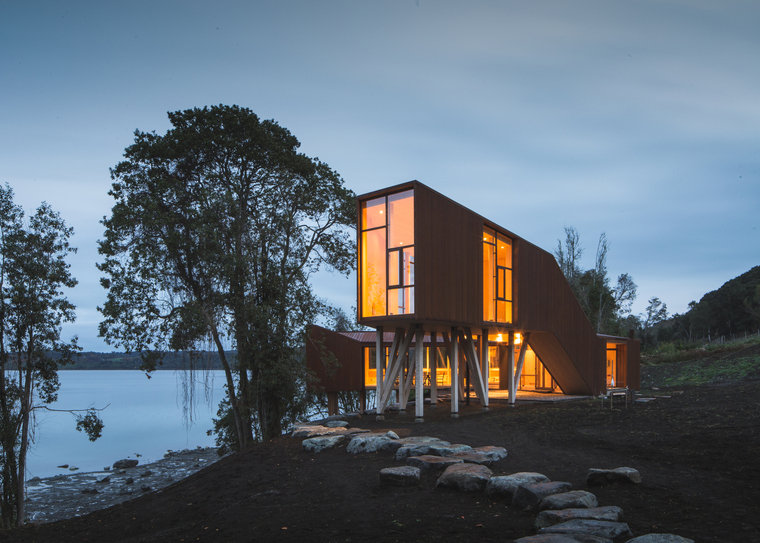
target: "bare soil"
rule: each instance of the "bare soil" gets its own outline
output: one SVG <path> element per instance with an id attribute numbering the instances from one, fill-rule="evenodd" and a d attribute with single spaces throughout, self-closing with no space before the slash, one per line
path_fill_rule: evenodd
<path id="1" fill-rule="evenodd" d="M 355 424 L 373 431 L 394 430 L 400 435 L 429 435 L 474 446 L 493 445 L 506 447 L 510 456 L 492 466 L 495 475 L 527 471 L 543 473 L 555 481 L 570 481 L 575 489 L 588 489 L 585 481 L 588 468 L 634 467 L 642 473 L 643 483 L 591 488 L 601 505 L 619 505 L 634 535 L 671 532 L 701 542 L 760 542 L 760 381 L 752 379 L 729 384 L 690 386 L 654 391 L 660 398 L 644 404 L 603 409 L 598 398 L 553 404 L 494 405 L 485 413 L 476 402 L 462 407 L 460 419 L 451 419 L 448 403 L 426 411 L 424 424 L 414 423 L 414 415 L 391 415 L 382 423 L 365 416 Z M 467 494 L 435 489 L 435 475 L 426 475 L 418 488 L 380 487 L 378 470 L 397 463 L 386 453 L 349 455 L 343 447 L 314 454 L 303 451 L 300 439 L 284 437 L 229 456 L 175 484 L 124 503 L 80 517 L 47 524 L 29 525 L 2 535 L 4 542 L 49 542 L 280 541 L 284 542 L 347 541 L 509 541 L 532 534 L 536 511 L 520 511 L 503 502 L 488 500 L 484 494 Z"/>

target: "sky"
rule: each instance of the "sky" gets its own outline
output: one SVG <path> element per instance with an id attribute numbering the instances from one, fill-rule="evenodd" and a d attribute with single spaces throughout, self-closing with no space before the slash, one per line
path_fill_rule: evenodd
<path id="1" fill-rule="evenodd" d="M 599 234 L 607 233 L 609 276 L 630 273 L 639 289 L 633 312 L 643 313 L 650 298 L 659 297 L 672 313 L 684 313 L 689 303 L 760 263 L 760 2 L 751 1 L 543 1 L 349 0 L 63 2 L 7 0 L 0 4 L 0 184 L 9 184 L 28 215 L 45 200 L 75 229 L 71 269 L 80 284 L 66 294 L 77 307 L 77 322 L 63 328 L 66 339 L 76 333 L 84 350 L 112 351 L 96 334 L 105 293 L 99 283 L 97 241 L 103 236 L 102 218 L 111 213 L 110 173 L 138 131 L 164 133 L 170 128 L 166 112 L 220 104 L 242 106 L 289 129 L 301 142 L 301 151 L 330 165 L 357 195 L 416 179 L 551 253 L 569 225 L 577 229 L 584 247 L 583 268 L 592 268 Z M 318 296 L 348 311 L 356 304 L 355 279 L 321 272 L 313 282 Z"/>

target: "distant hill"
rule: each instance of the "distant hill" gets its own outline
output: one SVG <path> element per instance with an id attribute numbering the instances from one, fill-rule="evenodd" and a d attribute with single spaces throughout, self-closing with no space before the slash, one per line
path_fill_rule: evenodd
<path id="1" fill-rule="evenodd" d="M 706 338 L 714 339 L 721 336 L 729 338 L 745 334 L 756 333 L 760 327 L 760 266 L 756 266 L 745 273 L 728 281 L 718 289 L 704 295 L 699 302 L 690 304 L 690 309 L 684 315 L 676 315 L 665 325 L 671 329 L 672 339 L 695 340 Z"/>
<path id="2" fill-rule="evenodd" d="M 84 352 L 75 358 L 75 363 L 62 366 L 58 369 L 65 370 L 139 370 L 142 362 L 139 353 L 132 353 L 128 354 L 115 352 L 110 353 Z M 195 368 L 223 369 L 217 352 L 207 352 L 195 353 L 192 357 L 190 353 L 168 353 L 162 365 L 157 369 L 166 370 L 175 370 L 188 368 L 191 360 Z M 229 352 L 228 357 L 234 360 L 235 352 Z"/>

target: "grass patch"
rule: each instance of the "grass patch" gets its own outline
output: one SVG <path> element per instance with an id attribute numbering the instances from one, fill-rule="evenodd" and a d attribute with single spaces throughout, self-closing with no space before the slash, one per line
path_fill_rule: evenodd
<path id="1" fill-rule="evenodd" d="M 760 356 L 753 356 L 687 361 L 678 363 L 664 364 L 642 368 L 642 388 L 650 388 L 654 386 L 672 387 L 686 385 L 698 385 L 715 383 L 739 381 L 760 376 Z"/>

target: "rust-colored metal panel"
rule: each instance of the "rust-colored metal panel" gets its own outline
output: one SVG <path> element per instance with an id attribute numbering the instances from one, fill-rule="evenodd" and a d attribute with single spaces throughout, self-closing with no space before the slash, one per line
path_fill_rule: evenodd
<path id="1" fill-rule="evenodd" d="M 640 367 L 640 341 L 635 339 L 629 339 L 627 343 L 627 386 L 632 389 L 639 390 L 641 386 Z"/>
<path id="2" fill-rule="evenodd" d="M 483 219 L 478 215 L 438 193 L 417 182 L 415 186 L 416 223 L 415 244 L 415 254 L 419 255 L 415 268 L 415 283 L 419 289 L 415 315 L 418 321 L 452 325 L 480 325 L 480 294 L 482 279 L 478 264 L 481 259 L 481 247 Z"/>
<path id="3" fill-rule="evenodd" d="M 592 388 L 586 381 L 556 336 L 550 332 L 531 332 L 529 343 L 533 350 L 557 383 L 564 394 L 588 395 L 593 393 Z"/>
<path id="4" fill-rule="evenodd" d="M 552 334 L 557 342 L 551 347 L 548 339 L 535 340 L 531 335 L 531 346 L 536 342 L 542 342 L 535 350 L 560 387 L 566 391 L 570 389 L 578 392 L 598 394 L 605 388 L 605 343 L 596 334 L 582 310 L 554 258 L 551 254 L 521 239 L 519 245 L 519 257 L 515 264 L 518 276 L 516 287 L 519 310 L 515 323 L 518 329 L 526 331 L 544 331 Z M 554 347 L 560 347 L 564 355 L 560 354 Z M 569 363 L 573 367 L 559 367 Z M 551 357 L 557 357 L 556 363 Z"/>
<path id="5" fill-rule="evenodd" d="M 315 325 L 310 328 L 306 346 L 306 365 L 318 378 L 321 386 L 325 392 L 350 391 L 361 391 L 364 387 L 364 365 L 362 347 L 362 343 L 356 339 Z M 331 361 L 328 353 L 332 353 L 336 359 Z M 334 361 L 339 361 L 340 367 L 332 365 Z"/>

